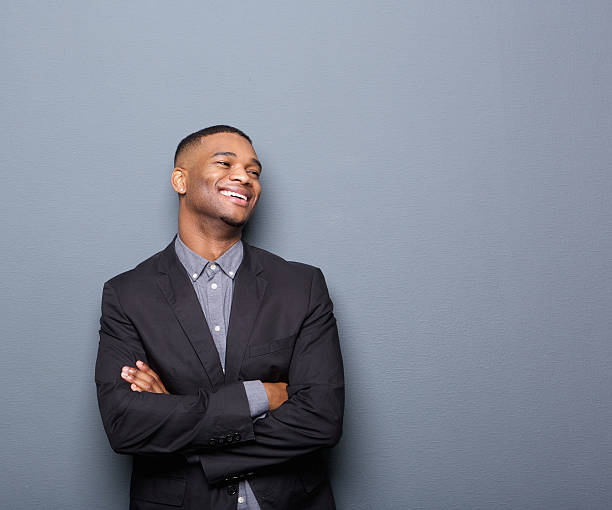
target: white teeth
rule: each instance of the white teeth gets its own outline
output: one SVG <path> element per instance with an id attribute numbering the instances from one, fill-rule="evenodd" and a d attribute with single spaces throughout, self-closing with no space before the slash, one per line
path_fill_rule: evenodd
<path id="1" fill-rule="evenodd" d="M 226 196 L 231 196 L 236 197 L 242 199 L 246 201 L 248 200 L 246 196 L 229 190 L 222 190 L 220 193 Z"/>

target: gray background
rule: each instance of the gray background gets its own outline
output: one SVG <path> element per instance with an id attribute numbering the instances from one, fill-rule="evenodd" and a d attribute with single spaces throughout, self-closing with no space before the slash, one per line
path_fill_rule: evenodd
<path id="1" fill-rule="evenodd" d="M 264 166 L 262 203 L 247 236 L 254 245 L 323 268 L 336 308 L 346 366 L 347 398 L 345 434 L 333 457 L 333 477 L 339 509 L 451 508 L 588 509 L 612 507 L 611 307 L 612 189 L 612 8 L 610 2 L 454 2 L 4 2 L 2 8 L 2 216 L 1 447 L 0 507 L 10 509 L 127 509 L 129 460 L 110 451 L 98 414 L 93 381 L 102 282 L 165 247 L 175 232 L 177 202 L 168 182 L 176 142 L 190 132 L 215 123 L 235 124 L 251 135 Z"/>

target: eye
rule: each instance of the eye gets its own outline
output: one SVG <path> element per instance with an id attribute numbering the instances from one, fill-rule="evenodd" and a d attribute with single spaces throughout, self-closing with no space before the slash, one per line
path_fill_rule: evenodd
<path id="1" fill-rule="evenodd" d="M 221 165 L 229 167 L 230 166 L 231 166 L 229 162 L 225 161 L 218 161 L 217 163 Z"/>
<path id="2" fill-rule="evenodd" d="M 261 176 L 260 175 L 260 172 L 255 170 L 248 170 L 248 172 L 256 176 L 257 177 Z"/>

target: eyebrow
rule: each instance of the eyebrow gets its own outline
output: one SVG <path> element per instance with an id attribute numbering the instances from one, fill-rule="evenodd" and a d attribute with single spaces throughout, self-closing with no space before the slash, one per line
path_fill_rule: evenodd
<path id="1" fill-rule="evenodd" d="M 230 152 L 216 152 L 210 157 L 221 156 L 226 156 L 237 157 L 236 153 Z M 251 158 L 251 161 L 259 167 L 260 171 L 262 170 L 262 165 L 259 160 L 255 158 Z"/>

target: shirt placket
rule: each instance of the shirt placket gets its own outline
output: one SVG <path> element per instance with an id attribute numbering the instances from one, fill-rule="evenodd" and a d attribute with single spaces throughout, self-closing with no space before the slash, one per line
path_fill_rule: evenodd
<path id="1" fill-rule="evenodd" d="M 225 371 L 226 323 L 223 311 L 225 287 L 223 279 L 226 278 L 219 266 L 213 263 L 206 266 L 204 273 L 206 276 L 207 286 L 206 290 L 208 309 L 208 313 L 211 320 L 210 330 L 219 354 L 223 370 Z M 248 510 L 248 494 L 245 481 L 240 481 L 238 487 L 237 510 Z"/>
<path id="2" fill-rule="evenodd" d="M 206 276 L 206 289 L 208 313 L 211 323 L 209 326 L 213 339 L 218 351 L 223 371 L 225 371 L 226 332 L 226 328 L 223 310 L 224 293 L 225 287 L 222 280 L 223 276 L 222 272 L 216 264 L 208 264 L 205 269 L 204 273 Z"/>
<path id="3" fill-rule="evenodd" d="M 225 373 L 225 362 L 227 323 L 229 318 L 225 315 L 226 301 L 231 299 L 231 292 L 235 268 L 229 271 L 229 276 L 225 274 L 217 262 L 208 262 L 200 272 L 194 266 L 191 276 L 209 327 L 214 342 L 218 352 L 222 368 Z M 251 489 L 246 481 L 242 480 L 238 484 L 237 510 L 261 510 Z M 236 494 L 235 484 L 231 496 Z"/>

